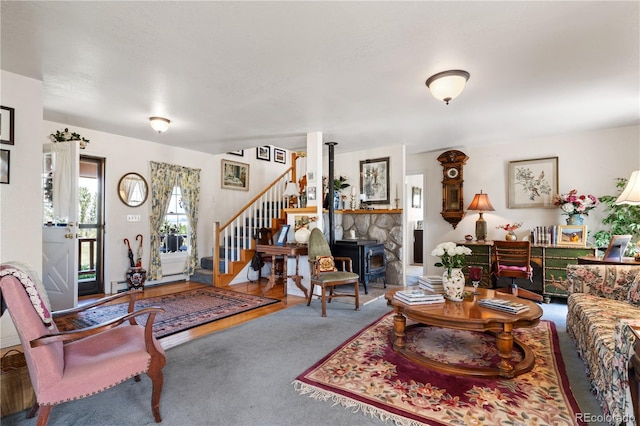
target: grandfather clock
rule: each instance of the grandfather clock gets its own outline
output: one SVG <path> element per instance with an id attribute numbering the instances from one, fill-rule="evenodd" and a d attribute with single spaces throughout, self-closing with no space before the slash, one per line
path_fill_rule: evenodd
<path id="1" fill-rule="evenodd" d="M 463 204 L 463 167 L 466 163 L 469 157 L 462 152 L 457 150 L 450 150 L 443 153 L 438 157 L 438 161 L 442 164 L 443 170 L 443 178 L 442 182 L 443 188 L 441 216 L 455 228 L 465 215 Z"/>

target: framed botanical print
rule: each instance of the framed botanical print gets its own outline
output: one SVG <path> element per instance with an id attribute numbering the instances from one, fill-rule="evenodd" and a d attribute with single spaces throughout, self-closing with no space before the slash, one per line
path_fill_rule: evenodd
<path id="1" fill-rule="evenodd" d="M 389 192 L 389 156 L 383 158 L 373 159 L 360 161 L 360 186 L 362 193 L 366 196 L 365 202 L 371 204 L 389 204 L 390 199 Z"/>
<path id="2" fill-rule="evenodd" d="M 513 161 L 509 162 L 508 205 L 509 208 L 558 208 L 553 203 L 553 196 L 558 193 L 558 157 L 549 157 L 536 159 L 517 161 Z"/>
<path id="3" fill-rule="evenodd" d="M 271 157 L 271 150 L 270 146 L 260 146 L 256 148 L 256 158 L 262 160 L 266 161 L 270 161 Z"/>
<path id="4" fill-rule="evenodd" d="M 221 185 L 222 189 L 227 189 L 249 191 L 249 164 L 241 163 L 223 159 L 221 165 Z"/>

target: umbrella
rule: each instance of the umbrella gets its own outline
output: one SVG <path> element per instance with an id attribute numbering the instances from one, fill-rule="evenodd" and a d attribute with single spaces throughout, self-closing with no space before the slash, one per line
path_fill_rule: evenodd
<path id="1" fill-rule="evenodd" d="M 128 248 L 128 256 L 130 263 L 130 267 L 135 267 L 135 264 L 133 258 L 133 253 L 128 239 L 126 238 L 125 237 L 124 242 Z"/>
<path id="2" fill-rule="evenodd" d="M 143 236 L 139 233 L 136 237 L 136 242 L 139 238 L 139 245 L 136 252 L 136 264 L 137 268 L 142 266 L 141 258 L 142 260 L 143 250 Z"/>

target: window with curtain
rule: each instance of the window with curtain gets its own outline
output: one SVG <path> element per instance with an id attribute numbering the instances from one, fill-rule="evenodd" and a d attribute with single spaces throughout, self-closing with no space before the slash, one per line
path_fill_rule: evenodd
<path id="1" fill-rule="evenodd" d="M 169 253 L 184 252 L 188 251 L 189 245 L 189 236 L 190 232 L 189 221 L 184 208 L 180 187 L 176 185 L 173 188 L 164 220 L 161 233 L 163 237 L 162 243 L 159 249 L 161 253 Z"/>

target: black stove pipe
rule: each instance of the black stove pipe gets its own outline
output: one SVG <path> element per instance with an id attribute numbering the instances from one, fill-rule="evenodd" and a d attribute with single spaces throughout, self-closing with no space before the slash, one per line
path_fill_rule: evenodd
<path id="1" fill-rule="evenodd" d="M 329 200 L 328 207 L 329 236 L 329 244 L 332 250 L 335 243 L 334 212 L 335 209 L 334 204 L 334 157 L 334 148 L 337 142 L 328 142 L 324 143 L 329 147 L 328 150 L 328 192 L 327 196 Z"/>

